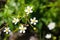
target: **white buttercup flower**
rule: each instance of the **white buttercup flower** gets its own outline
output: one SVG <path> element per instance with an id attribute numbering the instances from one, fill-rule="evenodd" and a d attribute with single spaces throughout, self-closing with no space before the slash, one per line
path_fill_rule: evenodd
<path id="1" fill-rule="evenodd" d="M 10 31 L 11 32 L 9 28 L 10 27 L 6 27 L 4 31 L 4 33 L 5 31 L 7 35 Z"/>
<path id="2" fill-rule="evenodd" d="M 19 19 L 17 18 L 13 18 L 13 19 L 12 23 L 17 24 L 19 21 Z"/>
<path id="3" fill-rule="evenodd" d="M 20 29 L 20 33 L 25 33 L 25 31 L 27 28 L 22 25 L 18 28 Z"/>
<path id="4" fill-rule="evenodd" d="M 51 34 L 46 34 L 45 38 L 48 39 L 52 38 L 51 37 Z"/>
<path id="5" fill-rule="evenodd" d="M 32 24 L 37 25 L 35 24 L 39 21 L 35 19 L 37 18 L 35 16 L 32 20 L 32 18 L 30 19 L 31 23 Z"/>
<path id="6" fill-rule="evenodd" d="M 49 23 L 48 26 L 49 30 L 51 30 L 55 28 L 55 23 L 53 22 Z"/>
<path id="7" fill-rule="evenodd" d="M 28 5 L 24 11 L 28 14 L 33 12 L 32 9 L 33 8 L 29 6 Z"/>

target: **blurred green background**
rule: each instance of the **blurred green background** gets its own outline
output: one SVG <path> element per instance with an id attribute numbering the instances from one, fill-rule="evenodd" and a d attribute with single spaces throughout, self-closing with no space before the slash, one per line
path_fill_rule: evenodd
<path id="1" fill-rule="evenodd" d="M 7 23 L 4 25 L 11 27 L 9 28 L 13 31 L 20 26 L 18 25 L 22 23 L 24 24 L 28 24 L 26 18 L 27 17 L 24 17 L 26 14 L 24 11 L 26 7 L 27 6 L 31 6 L 34 8 L 32 9 L 33 11 L 34 12 L 28 15 L 28 20 L 31 18 L 36 17 L 38 21 L 37 25 L 34 26 L 33 24 L 33 26 L 37 28 L 37 30 L 33 30 L 31 27 L 31 30 L 30 28 L 31 32 L 35 32 L 38 36 L 38 39 L 41 40 L 47 40 L 49 39 L 45 39 L 45 34 L 47 33 L 51 33 L 52 34 L 52 38 L 48 40 L 59 40 L 60 40 L 60 0 L 0 0 L 0 25 L 0 29 L 3 28 L 1 25 L 5 23 Z M 47 25 L 51 22 L 55 22 L 56 24 L 56 25 L 55 29 L 54 29 L 50 31 L 47 27 Z M 11 21 L 12 21 L 13 17 L 16 17 L 20 19 L 22 21 L 16 25 L 13 25 Z M 4 38 L 6 38 L 5 35 Z M 1 35 L 0 37 L 2 38 Z M 55 38 L 56 36 L 56 39 Z M 7 40 L 8 40 L 8 39 L 7 38 Z"/>

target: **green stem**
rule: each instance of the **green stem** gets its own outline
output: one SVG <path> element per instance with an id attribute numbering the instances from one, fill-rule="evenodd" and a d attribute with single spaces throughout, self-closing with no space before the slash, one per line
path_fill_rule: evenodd
<path id="1" fill-rule="evenodd" d="M 12 32 L 14 33 L 20 29 L 16 28 L 17 29 Z"/>
<path id="2" fill-rule="evenodd" d="M 30 24 L 29 19 L 28 22 L 31 26 L 33 29 L 34 26 Z"/>
<path id="3" fill-rule="evenodd" d="M 6 34 L 4 40 L 8 40 L 6 39 L 11 35 Z"/>

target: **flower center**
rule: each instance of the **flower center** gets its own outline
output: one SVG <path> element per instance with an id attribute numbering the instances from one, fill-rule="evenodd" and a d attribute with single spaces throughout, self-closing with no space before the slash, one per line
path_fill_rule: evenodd
<path id="1" fill-rule="evenodd" d="M 6 32 L 10 31 L 8 30 L 7 28 Z"/>
<path id="2" fill-rule="evenodd" d="M 16 20 L 13 21 L 16 22 Z"/>
<path id="3" fill-rule="evenodd" d="M 32 22 L 35 22 L 37 20 L 32 20 Z"/>
<path id="4" fill-rule="evenodd" d="M 30 8 L 28 8 L 28 12 L 30 12 Z"/>

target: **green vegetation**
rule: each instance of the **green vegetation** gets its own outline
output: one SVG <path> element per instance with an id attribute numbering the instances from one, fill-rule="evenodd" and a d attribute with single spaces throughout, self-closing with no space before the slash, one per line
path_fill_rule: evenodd
<path id="1" fill-rule="evenodd" d="M 46 29 L 48 25 L 51 21 L 52 22 L 57 23 L 54 25 L 56 25 L 54 29 L 53 28 L 52 32 L 57 33 L 57 32 L 59 29 L 57 28 L 60 28 L 60 1 L 58 0 L 7 0 L 5 5 L 3 9 L 3 7 L 1 8 L 0 9 L 1 10 L 3 11 L 0 11 L 0 26 L 5 23 L 6 23 L 6 26 L 3 27 L 9 27 L 12 33 L 13 32 L 14 33 L 19 31 L 19 26 L 21 26 L 21 24 L 27 26 L 25 25 L 29 25 L 30 28 L 31 26 L 31 32 L 33 32 L 34 30 L 35 34 L 36 32 L 39 38 L 39 40 L 43 40 L 45 38 L 41 36 L 43 34 L 42 30 L 44 26 Z M 32 9 L 30 9 L 34 12 L 28 14 L 26 14 L 28 13 L 24 11 L 27 7 L 28 6 L 32 7 Z M 37 21 L 38 20 L 38 22 L 36 24 L 36 25 L 30 23 L 31 21 L 30 20 L 32 17 L 32 20 L 35 16 Z M 15 19 L 13 18 L 18 18 L 19 20 L 16 24 L 13 22 L 11 22 Z M 56 36 L 52 34 L 52 40 L 57 40 L 55 39 L 56 37 Z M 8 40 L 6 38 L 8 37 L 5 37 L 4 40 Z M 0 27 L 0 30 L 2 30 L 3 26 L 1 29 Z M 8 34 L 7 36 L 9 36 Z M 15 21 L 16 23 L 16 20 Z M 45 26 L 46 24 L 46 27 Z M 48 33 L 47 32 L 47 34 L 48 34 Z M 57 34 L 56 33 L 56 35 L 57 35 Z M 41 39 L 41 37 L 42 37 L 42 38 Z"/>

